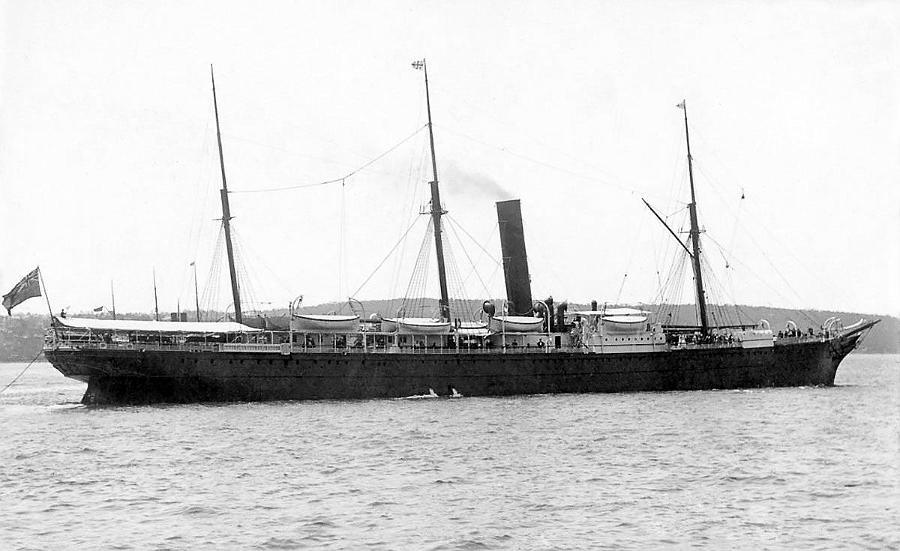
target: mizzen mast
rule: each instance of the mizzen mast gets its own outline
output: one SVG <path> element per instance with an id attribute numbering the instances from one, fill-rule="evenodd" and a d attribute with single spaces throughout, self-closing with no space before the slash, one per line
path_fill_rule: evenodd
<path id="1" fill-rule="evenodd" d="M 433 179 L 430 183 L 431 195 L 431 214 L 434 233 L 440 291 L 441 295 L 440 302 L 441 319 L 445 321 L 451 321 L 449 299 L 442 236 L 441 216 L 445 213 L 441 205 L 435 152 L 434 139 L 426 61 L 422 59 L 413 63 L 413 67 L 424 71 L 429 136 L 433 175 Z"/>
<path id="2" fill-rule="evenodd" d="M 213 68 L 211 64 L 211 76 L 217 134 L 218 148 L 222 180 L 222 188 L 220 192 L 222 205 L 222 220 L 225 237 L 233 301 L 235 312 L 235 321 L 242 324 L 242 314 L 239 285 L 235 265 L 233 247 L 230 224 L 231 218 L 224 162 L 222 143 L 217 105 Z"/>
<path id="3" fill-rule="evenodd" d="M 706 301 L 702 278 L 699 235 L 700 234 L 692 169 L 692 159 L 690 147 L 686 101 L 684 100 L 677 106 L 684 111 L 684 117 L 691 196 L 691 202 L 689 206 L 690 222 L 691 226 L 690 235 L 692 246 L 692 261 L 695 283 L 697 305 L 699 312 L 701 331 L 703 335 L 708 334 L 709 328 Z"/>

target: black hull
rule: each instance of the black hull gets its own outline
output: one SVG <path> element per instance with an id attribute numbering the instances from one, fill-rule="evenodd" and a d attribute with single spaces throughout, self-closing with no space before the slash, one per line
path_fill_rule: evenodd
<path id="1" fill-rule="evenodd" d="M 644 353 L 602 354 L 564 353 L 429 354 L 295 353 L 288 355 L 273 353 L 205 352 L 78 349 L 45 350 L 46 357 L 64 375 L 89 383 L 82 402 L 88 404 L 118 404 L 388 398 L 428 394 L 431 390 L 440 395 L 451 395 L 454 389 L 463 396 L 496 396 L 553 393 L 597 393 L 833 385 L 839 362 L 856 346 L 857 335 L 827 341 L 780 343 L 769 349 L 716 348 Z"/>

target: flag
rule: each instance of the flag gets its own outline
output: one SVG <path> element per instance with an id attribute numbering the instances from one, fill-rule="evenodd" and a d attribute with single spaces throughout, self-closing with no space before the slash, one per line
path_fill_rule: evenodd
<path id="1" fill-rule="evenodd" d="M 104 306 L 100 306 L 95 308 L 94 307 L 93 311 L 98 313 L 103 311 L 104 310 Z"/>
<path id="2" fill-rule="evenodd" d="M 41 296 L 40 281 L 39 283 L 40 275 L 39 268 L 35 268 L 10 290 L 10 292 L 3 296 L 2 304 L 7 311 L 10 316 L 12 308 L 30 298 Z"/>
<path id="3" fill-rule="evenodd" d="M 675 106 L 678 108 L 684 110 L 685 108 L 685 100 L 684 99 L 683 101 Z"/>
<path id="4" fill-rule="evenodd" d="M 421 60 L 417 60 L 415 61 L 411 64 L 413 68 L 419 70 L 423 69 L 425 64 L 425 60 L 423 59 Z"/>

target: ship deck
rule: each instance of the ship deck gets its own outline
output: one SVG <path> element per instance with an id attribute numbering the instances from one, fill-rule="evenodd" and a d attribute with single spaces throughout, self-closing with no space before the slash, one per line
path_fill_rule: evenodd
<path id="1" fill-rule="evenodd" d="M 363 332 L 339 334 L 305 333 L 281 331 L 267 331 L 258 333 L 231 335 L 232 342 L 179 341 L 161 333 L 153 337 L 146 335 L 126 341 L 113 339 L 107 334 L 91 332 L 77 333 L 58 331 L 49 335 L 45 343 L 45 350 L 136 350 L 141 351 L 213 353 L 247 353 L 288 355 L 300 353 L 309 354 L 419 354 L 424 355 L 445 354 L 504 354 L 603 353 L 603 348 L 556 345 L 552 335 L 540 334 L 548 339 L 541 346 L 508 344 L 504 346 L 493 346 L 485 339 L 448 339 L 444 336 L 407 334 L 413 344 L 396 344 L 397 333 Z M 742 348 L 741 342 L 713 342 L 709 343 L 680 343 L 665 345 L 668 351 Z M 774 346 L 828 341 L 824 335 L 804 335 L 802 336 L 774 338 Z"/>

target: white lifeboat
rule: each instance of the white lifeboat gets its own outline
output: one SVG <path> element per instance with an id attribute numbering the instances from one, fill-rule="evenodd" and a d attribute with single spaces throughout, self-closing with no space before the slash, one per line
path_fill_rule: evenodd
<path id="1" fill-rule="evenodd" d="M 603 326 L 608 333 L 636 333 L 644 331 L 647 320 L 647 316 L 637 315 L 616 315 L 608 316 L 606 315 L 601 317 Z"/>
<path id="2" fill-rule="evenodd" d="M 359 330 L 359 315 L 310 314 L 294 314 L 292 326 L 293 331 L 306 332 L 329 333 L 344 333 L 355 332 Z"/>
<path id="3" fill-rule="evenodd" d="M 456 328 L 457 335 L 473 337 L 473 336 L 484 337 L 489 334 L 488 323 L 477 321 L 461 321 L 459 325 Z"/>
<path id="4" fill-rule="evenodd" d="M 490 328 L 495 332 L 520 333 L 541 332 L 544 319 L 539 317 L 525 316 L 494 316 L 490 321 Z"/>
<path id="5" fill-rule="evenodd" d="M 450 331 L 450 322 L 434 318 L 401 317 L 403 318 L 383 318 L 381 325 L 382 332 L 391 332 L 398 331 L 402 334 L 423 334 L 427 335 L 436 334 L 448 334 Z"/>

